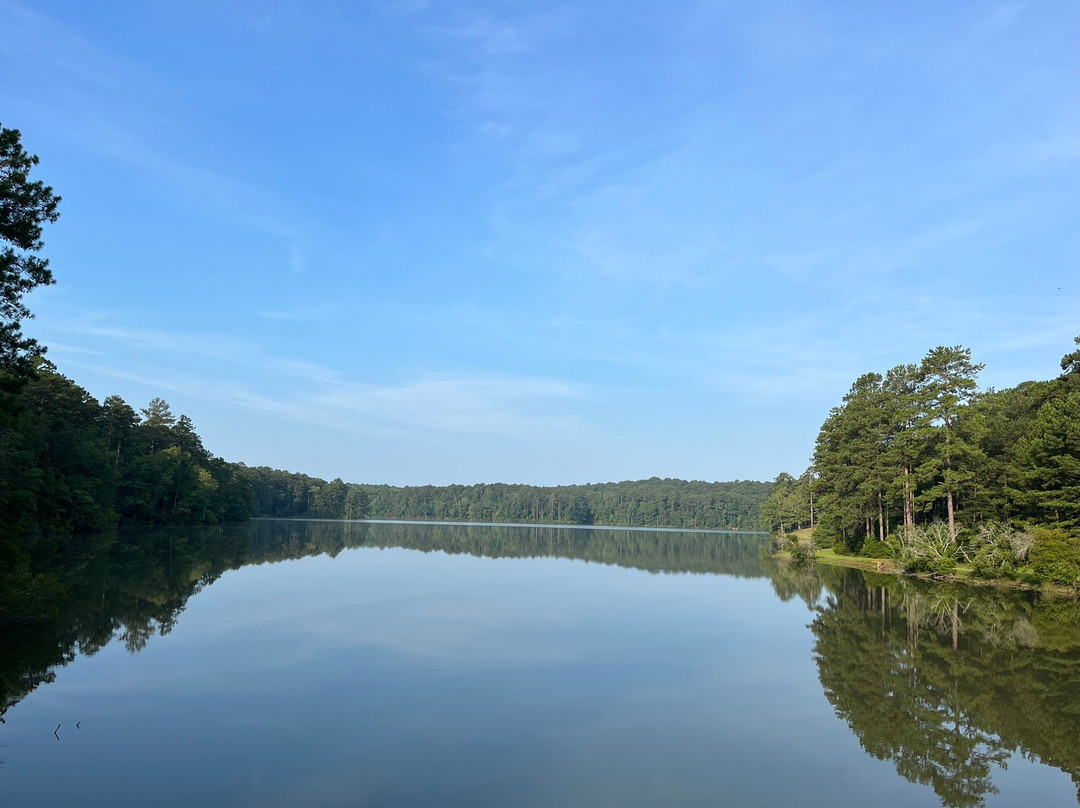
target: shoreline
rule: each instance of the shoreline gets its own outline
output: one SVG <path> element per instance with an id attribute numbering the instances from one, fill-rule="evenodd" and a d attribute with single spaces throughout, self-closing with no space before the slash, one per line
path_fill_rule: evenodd
<path id="1" fill-rule="evenodd" d="M 766 537 L 770 535 L 767 531 L 732 529 L 683 527 L 631 526 L 590 524 L 534 523 L 488 522 L 413 519 L 379 519 L 375 518 L 355 519 L 342 519 L 311 517 L 250 517 L 248 521 L 297 521 L 320 522 L 346 522 L 372 524 L 410 524 L 477 527 L 491 526 L 496 527 L 518 527 L 593 530 L 613 530 L 647 532 L 668 532 L 755 535 Z"/>
<path id="2" fill-rule="evenodd" d="M 817 563 L 937 583 L 959 583 L 971 586 L 988 587 L 1005 590 L 1022 590 L 1057 596 L 1077 596 L 1076 590 L 1070 587 L 1051 583 L 1037 584 L 1005 578 L 984 579 L 972 576 L 966 565 L 958 565 L 959 574 L 955 572 L 945 575 L 937 575 L 930 573 L 907 572 L 901 568 L 891 559 L 879 559 L 841 555 L 828 548 L 816 551 L 811 560 Z M 785 550 L 772 554 L 772 558 L 783 560 L 790 559 L 790 553 Z"/>

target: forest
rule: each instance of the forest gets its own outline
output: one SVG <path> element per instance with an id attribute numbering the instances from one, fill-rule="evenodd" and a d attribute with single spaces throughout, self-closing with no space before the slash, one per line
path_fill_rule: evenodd
<path id="1" fill-rule="evenodd" d="M 111 528 L 122 522 L 147 525 L 206 523 L 245 520 L 251 511 L 251 485 L 242 467 L 213 456 L 205 448 L 189 417 L 175 416 L 166 402 L 157 397 L 139 412 L 116 395 L 99 402 L 47 362 L 41 360 L 12 403 L 14 411 L 0 430 L 0 513 L 6 533 L 56 532 L 73 533 Z"/>
<path id="2" fill-rule="evenodd" d="M 1080 583 L 1080 368 L 1080 337 L 1076 339 L 1077 349 L 1063 356 L 1060 375 L 1047 381 L 1029 381 L 1008 389 L 979 391 L 976 377 L 984 366 L 973 362 L 969 348 L 935 347 L 920 362 L 860 376 L 820 428 L 811 465 L 799 478 L 781 473 L 762 509 L 763 525 L 782 534 L 801 528 L 812 528 L 812 543 L 839 552 L 898 559 L 906 569 L 945 573 L 964 563 L 986 578 L 1032 575 L 1039 580 L 1071 585 Z"/>
<path id="3" fill-rule="evenodd" d="M 337 479 L 331 483 L 286 472 L 259 468 L 249 470 L 254 492 L 254 515 L 277 517 L 328 516 L 339 518 L 357 518 L 494 522 L 720 529 L 757 529 L 761 504 L 771 491 L 771 483 L 749 481 L 707 482 L 652 478 L 648 480 L 550 487 L 506 484 L 395 487 L 387 485 L 349 486 Z"/>
<path id="4" fill-rule="evenodd" d="M 449 520 L 674 527 L 709 529 L 756 529 L 761 505 L 771 489 L 771 484 L 751 481 L 716 482 L 687 481 L 654 477 L 647 480 L 597 484 L 547 487 L 497 484 L 491 485 L 393 488 L 388 486 L 371 486 L 372 517 L 384 518 L 429 519 Z"/>

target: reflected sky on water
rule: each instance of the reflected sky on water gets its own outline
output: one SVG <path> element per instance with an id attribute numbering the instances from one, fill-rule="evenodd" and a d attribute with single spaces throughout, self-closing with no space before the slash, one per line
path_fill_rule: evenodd
<path id="1" fill-rule="evenodd" d="M 833 569 L 816 573 L 760 559 L 761 537 L 537 528 L 258 522 L 245 526 L 122 537 L 87 554 L 56 624 L 5 638 L 0 669 L 7 708 L 0 730 L 0 791 L 10 805 L 758 805 L 826 804 L 891 806 L 1076 804 L 1076 787 L 1066 772 L 1080 771 L 1080 753 L 1066 735 L 1080 686 L 1075 605 L 975 590 L 932 590 L 909 582 Z"/>

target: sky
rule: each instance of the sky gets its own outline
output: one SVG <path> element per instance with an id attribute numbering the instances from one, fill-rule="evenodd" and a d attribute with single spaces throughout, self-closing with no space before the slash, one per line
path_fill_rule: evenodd
<path id="1" fill-rule="evenodd" d="M 42 159 L 34 174 L 62 195 L 61 219 L 44 233 L 56 285 L 30 294 L 27 333 L 49 346 L 48 359 L 98 399 L 117 393 L 138 409 L 158 395 L 192 418 L 210 451 L 231 460 L 365 483 L 583 483 L 659 476 L 709 480 L 764 479 L 806 468 L 821 421 L 860 374 L 918 360 L 937 344 L 969 347 L 986 388 L 1054 377 L 1080 326 L 1080 3 L 1070 2 L 613 2 L 216 2 L 0 1 L 0 124 L 22 130 L 24 146 Z"/>

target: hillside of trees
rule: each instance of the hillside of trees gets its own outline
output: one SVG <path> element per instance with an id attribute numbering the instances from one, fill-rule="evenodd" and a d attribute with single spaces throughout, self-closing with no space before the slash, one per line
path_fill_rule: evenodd
<path id="1" fill-rule="evenodd" d="M 430 486 L 397 488 L 388 486 L 370 486 L 371 518 L 533 523 L 585 524 L 620 526 L 650 526 L 713 529 L 756 529 L 761 505 L 771 490 L 771 484 L 751 481 L 712 482 L 654 478 L 648 480 L 550 487 L 500 484 L 438 487 Z"/>
<path id="2" fill-rule="evenodd" d="M 43 535 L 63 536 L 62 551 L 66 557 L 94 541 L 89 535 L 123 525 L 202 524 L 247 520 L 250 512 L 251 487 L 243 468 L 209 454 L 187 416 L 176 417 L 164 400 L 154 399 L 139 413 L 116 395 L 99 402 L 40 358 L 35 369 L 24 377 L 0 409 L 0 622 L 35 617 L 53 600 L 56 580 L 41 571 L 43 557 L 57 550 L 51 543 L 48 552 L 42 551 Z"/>
<path id="3" fill-rule="evenodd" d="M 713 483 L 654 478 L 641 481 L 548 487 L 504 484 L 396 487 L 387 485 L 348 484 L 339 479 L 328 481 L 297 473 L 260 467 L 244 470 L 253 492 L 252 515 L 257 517 L 427 520 L 721 529 L 757 529 L 761 505 L 770 492 L 772 483 L 741 481 Z"/>
<path id="4" fill-rule="evenodd" d="M 1061 376 L 1047 381 L 1028 381 L 1010 389 L 978 391 L 977 376 L 983 366 L 972 362 L 969 349 L 937 347 L 918 364 L 899 365 L 884 374 L 870 373 L 860 376 L 821 426 L 811 467 L 798 478 L 782 473 L 762 510 L 763 525 L 780 533 L 811 526 L 815 543 L 842 551 L 901 558 L 907 567 L 946 571 L 958 562 L 969 562 L 989 576 L 1041 565 L 1040 579 L 1073 584 L 1080 579 L 1080 336 L 1076 349 L 1061 359 Z"/>

